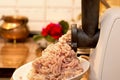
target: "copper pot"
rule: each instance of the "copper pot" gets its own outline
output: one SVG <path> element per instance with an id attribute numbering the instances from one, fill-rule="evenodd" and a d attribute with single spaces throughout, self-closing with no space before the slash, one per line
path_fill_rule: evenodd
<path id="1" fill-rule="evenodd" d="M 29 30 L 27 25 L 28 19 L 27 17 L 23 16 L 3 16 L 1 20 L 3 20 L 4 21 L 0 27 L 0 33 L 3 38 L 10 40 L 21 40 L 27 38 L 27 37 L 29 34 Z"/>

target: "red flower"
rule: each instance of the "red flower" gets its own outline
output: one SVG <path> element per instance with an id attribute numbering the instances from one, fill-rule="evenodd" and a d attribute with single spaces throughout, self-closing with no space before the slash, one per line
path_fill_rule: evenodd
<path id="1" fill-rule="evenodd" d="M 42 33 L 43 36 L 47 36 L 48 34 L 48 32 L 46 28 L 43 28 Z"/>
<path id="2" fill-rule="evenodd" d="M 60 24 L 51 23 L 49 24 L 48 24 L 46 28 L 43 28 L 42 33 L 43 36 L 45 36 L 49 35 L 55 39 L 58 39 L 62 34 L 62 28 Z"/>

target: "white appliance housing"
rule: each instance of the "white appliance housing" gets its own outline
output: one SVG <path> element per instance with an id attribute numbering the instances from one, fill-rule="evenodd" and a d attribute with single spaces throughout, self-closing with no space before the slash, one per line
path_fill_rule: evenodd
<path id="1" fill-rule="evenodd" d="M 92 52 L 90 55 L 90 67 L 89 80 L 120 80 L 120 8 L 111 8 L 107 10 L 102 17 L 100 22 L 101 32 L 100 30 L 100 35 L 97 46 L 96 47 Z"/>

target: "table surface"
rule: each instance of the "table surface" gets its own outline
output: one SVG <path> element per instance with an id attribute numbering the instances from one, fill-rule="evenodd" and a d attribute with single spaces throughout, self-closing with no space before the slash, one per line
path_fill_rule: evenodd
<path id="1" fill-rule="evenodd" d="M 0 68 L 16 68 L 20 66 L 25 63 L 29 62 L 37 57 L 36 54 L 36 50 L 38 47 L 37 43 L 35 43 L 31 38 L 29 39 L 28 39 L 24 42 L 13 43 L 11 42 L 6 42 L 2 39 L 0 39 Z"/>
<path id="2" fill-rule="evenodd" d="M 30 38 L 29 38 L 23 42 L 19 42 L 15 43 L 6 41 L 1 38 L 0 39 L 0 77 L 9 77 L 11 76 L 15 69 L 24 64 L 33 60 L 37 57 L 36 53 L 36 49 L 39 47 L 37 43 L 35 42 Z"/>

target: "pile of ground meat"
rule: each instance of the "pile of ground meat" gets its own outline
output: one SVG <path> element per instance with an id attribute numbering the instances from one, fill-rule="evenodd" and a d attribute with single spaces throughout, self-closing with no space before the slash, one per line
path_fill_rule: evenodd
<path id="1" fill-rule="evenodd" d="M 76 55 L 76 54 L 71 48 L 68 43 L 70 41 L 68 34 L 63 36 L 62 36 L 57 43 L 53 44 L 51 44 L 42 52 L 42 56 L 34 60 L 32 64 L 33 69 L 31 70 L 30 75 L 30 80 L 66 80 L 76 75 L 81 73 L 83 70 L 83 68 L 82 68 L 79 60 Z"/>

